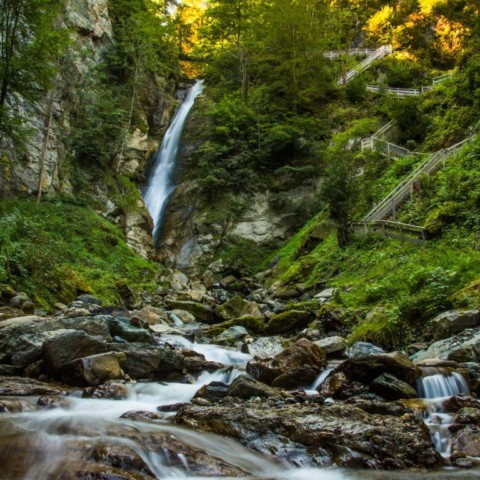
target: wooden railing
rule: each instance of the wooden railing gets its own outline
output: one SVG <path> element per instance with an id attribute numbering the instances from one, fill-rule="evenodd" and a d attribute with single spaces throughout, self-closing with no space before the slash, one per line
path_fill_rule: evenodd
<path id="1" fill-rule="evenodd" d="M 430 155 L 406 178 L 394 189 L 377 205 L 364 217 L 363 221 L 378 220 L 384 220 L 391 217 L 395 220 L 398 207 L 410 196 L 414 193 L 415 184 L 423 174 L 430 174 L 439 168 L 440 165 L 444 166 L 447 159 L 455 154 L 467 143 L 472 140 L 473 136 L 471 136 L 466 139 L 446 149 L 443 149 Z"/>
<path id="2" fill-rule="evenodd" d="M 344 85 L 354 78 L 357 75 L 368 68 L 369 68 L 372 63 L 392 53 L 393 49 L 391 45 L 385 45 L 387 46 L 382 46 L 377 49 L 361 62 L 354 68 L 350 70 L 336 82 L 340 85 Z"/>
<path id="3" fill-rule="evenodd" d="M 403 241 L 407 241 L 420 244 L 426 241 L 427 237 L 427 232 L 425 228 L 421 226 L 386 220 L 364 220 L 359 222 L 355 222 L 351 224 L 352 229 L 354 233 L 364 235 L 371 234 L 369 233 L 379 234 L 385 237 L 397 239 Z"/>

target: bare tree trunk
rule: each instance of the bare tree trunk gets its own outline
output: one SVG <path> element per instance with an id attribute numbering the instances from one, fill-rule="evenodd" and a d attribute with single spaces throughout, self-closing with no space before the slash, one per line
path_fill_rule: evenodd
<path id="1" fill-rule="evenodd" d="M 51 93 L 47 125 L 40 159 L 40 169 L 38 181 L 37 195 L 37 199 L 36 203 L 39 204 L 42 196 L 43 180 L 45 172 L 45 162 L 46 152 L 48 144 L 50 137 L 51 127 L 53 118 L 53 114 L 55 98 L 59 76 L 57 75 L 54 86 Z"/>

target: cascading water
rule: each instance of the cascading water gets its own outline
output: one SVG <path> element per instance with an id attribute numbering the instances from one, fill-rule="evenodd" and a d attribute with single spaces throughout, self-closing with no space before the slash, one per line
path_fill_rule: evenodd
<path id="1" fill-rule="evenodd" d="M 438 452 L 444 457 L 448 457 L 451 452 L 451 436 L 449 430 L 453 416 L 444 409 L 443 405 L 446 399 L 455 395 L 465 394 L 469 394 L 469 388 L 463 376 L 456 372 L 445 374 L 434 368 L 425 368 L 421 370 L 423 375 L 417 382 L 417 388 L 419 397 L 423 398 L 426 409 L 424 416 L 425 423 L 430 429 L 432 440 Z"/>
<path id="2" fill-rule="evenodd" d="M 159 150 L 156 155 L 154 166 L 150 175 L 147 186 L 144 190 L 144 197 L 145 203 L 154 223 L 153 236 L 156 243 L 158 239 L 158 235 L 167 201 L 174 189 L 174 184 L 172 178 L 181 135 L 188 115 L 196 99 L 201 93 L 203 89 L 203 81 L 197 81 L 188 91 L 185 99 L 176 113 L 166 133 Z"/>

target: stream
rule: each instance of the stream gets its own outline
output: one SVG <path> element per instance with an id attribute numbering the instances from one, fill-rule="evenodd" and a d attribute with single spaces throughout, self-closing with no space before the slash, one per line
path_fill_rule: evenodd
<path id="1" fill-rule="evenodd" d="M 242 372 L 251 356 L 222 347 L 192 343 L 182 337 L 171 336 L 163 339 L 166 343 L 178 344 L 204 354 L 208 359 L 223 363 L 226 368 L 210 373 L 201 373 L 194 384 L 170 383 L 134 383 L 126 385 L 127 397 L 121 400 L 80 398 L 81 390 L 65 398 L 65 404 L 58 408 L 40 409 L 36 406 L 38 397 L 12 398 L 17 405 L 18 413 L 4 413 L 0 418 L 0 460 L 2 465 L 1 480 L 67 480 L 72 479 L 97 480 L 193 478 L 214 477 L 220 476 L 215 467 L 198 467 L 198 450 L 212 457 L 242 470 L 247 475 L 259 478 L 300 480 L 425 479 L 463 479 L 478 478 L 478 471 L 441 470 L 428 473 L 407 471 L 399 472 L 364 471 L 312 468 L 294 468 L 275 459 L 245 448 L 232 439 L 176 426 L 171 423 L 172 412 L 158 412 L 158 407 L 190 401 L 200 387 L 213 381 L 229 383 Z M 440 397 L 468 392 L 465 382 L 459 374 L 447 375 L 436 373 L 424 376 L 419 385 L 420 392 L 430 406 L 426 424 L 442 425 L 441 432 L 433 431 L 433 440 L 443 455 L 448 453 L 447 427 L 449 420 L 448 414 L 439 411 Z M 154 422 L 136 421 L 131 418 L 120 418 L 124 413 L 133 412 L 151 412 L 158 416 Z M 132 466 L 141 464 L 146 476 L 127 475 Z M 327 375 L 323 372 L 314 384 L 319 384 Z M 96 463 L 100 458 L 105 464 Z"/>

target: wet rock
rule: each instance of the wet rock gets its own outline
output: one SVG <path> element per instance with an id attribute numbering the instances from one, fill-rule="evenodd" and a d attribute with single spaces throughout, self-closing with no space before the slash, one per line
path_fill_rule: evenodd
<path id="1" fill-rule="evenodd" d="M 468 328 L 476 327 L 480 325 L 480 310 L 454 310 L 442 313 L 429 322 L 428 328 L 434 340 L 439 340 L 447 338 Z"/>
<path id="2" fill-rule="evenodd" d="M 468 407 L 463 407 L 457 412 L 454 418 L 454 423 L 458 425 L 480 425 L 480 409 L 476 408 Z"/>
<path id="3" fill-rule="evenodd" d="M 119 400 L 125 399 L 129 396 L 129 391 L 125 383 L 121 383 L 117 381 L 108 381 L 103 384 L 98 386 L 84 388 L 83 391 L 82 398 L 105 398 Z"/>
<path id="4" fill-rule="evenodd" d="M 455 413 L 460 410 L 467 407 L 472 408 L 480 409 L 480 401 L 470 396 L 453 396 L 443 401 L 443 407 L 444 411 Z"/>
<path id="5" fill-rule="evenodd" d="M 239 398 L 247 400 L 251 398 L 282 398 L 277 390 L 268 386 L 267 385 L 252 378 L 247 375 L 241 375 L 234 380 L 228 388 L 227 393 L 228 396 Z"/>
<path id="6" fill-rule="evenodd" d="M 185 324 L 189 324 L 195 322 L 195 317 L 189 312 L 185 310 L 175 309 L 168 313 L 170 313 L 175 315 Z"/>
<path id="7" fill-rule="evenodd" d="M 380 415 L 397 416 L 402 416 L 406 414 L 411 414 L 412 410 L 400 402 L 391 402 L 377 401 L 369 400 L 357 397 L 352 398 L 348 401 L 360 408 L 366 412 L 372 414 Z"/>
<path id="8" fill-rule="evenodd" d="M 415 380 L 415 374 L 411 360 L 403 354 L 397 352 L 383 353 L 372 354 L 365 356 L 357 356 L 349 359 L 341 363 L 335 370 L 335 372 L 343 372 L 350 381 L 357 381 L 368 384 L 381 374 L 388 373 L 403 381 L 413 385 Z"/>
<path id="9" fill-rule="evenodd" d="M 60 318 L 58 322 L 59 328 L 61 328 L 84 331 L 86 333 L 93 336 L 101 336 L 107 341 L 111 341 L 112 336 L 109 327 L 109 318 L 114 318 L 107 315 L 100 315 L 96 316 Z"/>
<path id="10" fill-rule="evenodd" d="M 222 382 L 214 381 L 200 388 L 194 395 L 193 400 L 203 399 L 210 403 L 214 403 L 225 397 L 227 394 L 228 385 Z"/>
<path id="11" fill-rule="evenodd" d="M 43 359 L 48 373 L 54 377 L 59 378 L 61 368 L 76 359 L 107 352 L 109 350 L 107 342 L 102 337 L 89 335 L 82 331 L 70 330 L 59 330 L 57 335 L 50 337 L 43 343 L 42 352 Z"/>
<path id="12" fill-rule="evenodd" d="M 328 376 L 324 381 L 317 389 L 317 390 L 322 396 L 336 398 L 336 397 L 340 398 L 344 395 L 341 394 L 345 389 L 349 387 L 350 383 L 348 379 L 343 372 L 335 373 Z"/>
<path id="13" fill-rule="evenodd" d="M 332 337 L 327 337 L 320 340 L 314 342 L 317 346 L 323 349 L 327 355 L 339 355 L 345 352 L 347 345 L 346 341 L 343 337 L 337 336 L 330 336 Z"/>
<path id="14" fill-rule="evenodd" d="M 480 457 L 480 431 L 476 428 L 466 428 L 457 433 L 454 437 L 452 444 L 452 448 L 453 452 L 461 452 L 467 456 L 476 457 Z"/>
<path id="15" fill-rule="evenodd" d="M 234 343 L 234 342 L 243 338 L 250 333 L 242 326 L 232 326 L 227 329 L 214 339 L 213 343 L 222 345 L 226 344 L 228 345 Z"/>
<path id="16" fill-rule="evenodd" d="M 386 416 L 368 413 L 356 406 L 343 404 L 325 405 L 320 403 L 312 404 L 282 404 L 269 401 L 240 403 L 233 401 L 229 403 L 225 400 L 214 405 L 201 407 L 189 404 L 181 406 L 175 418 L 177 423 L 232 437 L 249 447 L 285 460 L 294 465 L 310 466 L 335 464 L 341 466 L 354 464 L 358 467 L 378 469 L 413 468 L 430 468 L 442 464 L 442 459 L 432 445 L 428 429 L 420 418 L 410 414 Z M 349 455 L 342 454 L 348 451 Z"/>
<path id="17" fill-rule="evenodd" d="M 69 400 L 63 397 L 41 396 L 37 402 L 37 406 L 47 409 L 65 408 L 69 406 Z"/>
<path id="18" fill-rule="evenodd" d="M 374 379 L 370 386 L 370 390 L 388 400 L 395 400 L 405 398 L 405 399 L 416 398 L 417 394 L 416 390 L 407 383 L 400 380 L 394 376 L 388 373 L 385 373 Z"/>
<path id="19" fill-rule="evenodd" d="M 128 411 L 121 415 L 120 418 L 124 419 L 137 420 L 160 420 L 161 416 L 158 415 L 153 412 L 147 411 Z"/>
<path id="20" fill-rule="evenodd" d="M 106 352 L 108 353 L 99 354 L 76 359 L 61 367 L 60 374 L 61 380 L 67 383 L 80 386 L 95 386 L 110 380 L 116 380 L 123 379 L 125 375 L 121 367 L 126 361 L 126 354 L 117 352 Z"/>
<path id="21" fill-rule="evenodd" d="M 89 305 L 102 306 L 103 303 L 102 303 L 101 299 L 97 298 L 92 295 L 88 294 L 83 294 L 75 298 L 75 301 L 81 302 L 86 305 Z"/>
<path id="22" fill-rule="evenodd" d="M 247 345 L 247 349 L 248 353 L 252 355 L 261 359 L 273 357 L 283 351 L 282 340 L 281 336 L 275 336 L 273 337 L 261 337 Z"/>
<path id="23" fill-rule="evenodd" d="M 383 349 L 370 343 L 366 342 L 356 342 L 348 349 L 347 353 L 348 357 L 353 359 L 365 356 L 376 354 L 385 353 Z"/>
<path id="24" fill-rule="evenodd" d="M 194 317 L 200 321 L 211 324 L 214 323 L 218 323 L 220 320 L 216 317 L 214 312 L 211 307 L 198 302 L 190 301 L 184 301 L 169 299 L 167 299 L 166 302 L 168 306 L 172 309 L 178 309 L 185 310 L 192 314 Z"/>
<path id="25" fill-rule="evenodd" d="M 168 324 L 168 317 L 167 313 L 163 310 L 159 308 L 151 306 L 147 306 L 140 310 L 136 310 L 132 312 L 132 324 L 134 318 L 138 318 L 141 321 L 136 324 L 139 328 L 140 326 L 144 327 L 148 325 L 163 324 Z"/>
<path id="26" fill-rule="evenodd" d="M 326 356 L 323 350 L 312 343 L 305 339 L 301 339 L 273 358 L 267 359 L 255 359 L 250 361 L 247 365 L 247 373 L 257 380 L 270 385 L 274 385 L 279 387 L 292 388 L 303 386 L 310 384 L 314 381 L 319 372 L 326 366 Z"/>
<path id="27" fill-rule="evenodd" d="M 248 302 L 239 297 L 234 297 L 222 305 L 218 306 L 215 310 L 215 314 L 220 318 L 224 320 L 230 320 L 241 317 L 245 315 L 254 317 L 258 318 L 262 318 L 263 316 L 255 302 Z"/>
<path id="28" fill-rule="evenodd" d="M 23 317 L 24 313 L 21 309 L 15 308 L 8 306 L 1 306 L 0 309 L 0 321 L 6 320 L 12 318 Z"/>
<path id="29" fill-rule="evenodd" d="M 311 319 L 309 313 L 304 311 L 291 310 L 285 312 L 273 315 L 271 317 L 265 328 L 266 333 L 273 334 L 284 333 L 297 328 L 302 328 L 306 326 Z"/>
<path id="30" fill-rule="evenodd" d="M 23 396 L 46 395 L 64 395 L 72 391 L 73 387 L 54 383 L 47 383 L 28 378 L 18 377 L 0 377 L 0 395 L 7 396 Z"/>
<path id="31" fill-rule="evenodd" d="M 222 334 L 226 330 L 232 327 L 240 326 L 245 328 L 253 332 L 258 333 L 262 333 L 264 329 L 264 323 L 262 319 L 254 317 L 247 316 L 243 316 L 243 317 L 236 319 L 223 322 L 215 325 L 202 328 L 202 335 L 208 337 L 208 338 L 215 337 Z"/>

